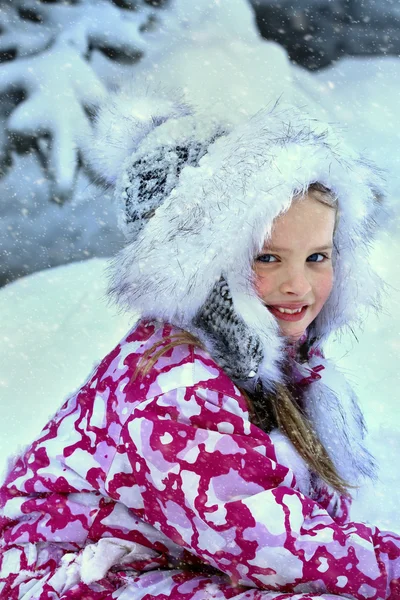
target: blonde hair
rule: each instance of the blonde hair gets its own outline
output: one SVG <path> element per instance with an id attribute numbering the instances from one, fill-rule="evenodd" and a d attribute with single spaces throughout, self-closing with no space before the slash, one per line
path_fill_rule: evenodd
<path id="1" fill-rule="evenodd" d="M 329 188 L 318 182 L 312 182 L 308 187 L 305 193 L 296 194 L 293 199 L 299 199 L 307 195 L 311 196 L 314 199 L 334 209 L 335 209 L 335 220 L 333 234 L 334 234 L 336 230 L 339 223 L 340 217 L 340 212 L 337 198 Z"/>
<path id="2" fill-rule="evenodd" d="M 251 422 L 267 432 L 278 426 L 287 436 L 299 454 L 313 472 L 317 474 L 329 485 L 340 493 L 350 497 L 349 489 L 357 489 L 359 486 L 352 485 L 339 475 L 334 464 L 324 446 L 318 437 L 311 423 L 300 407 L 298 393 L 292 383 L 283 384 L 276 383 L 273 391 L 257 393 L 251 395 L 244 390 L 240 389 L 247 402 Z M 184 344 L 206 350 L 203 344 L 194 336 L 188 332 L 183 331 L 170 337 L 168 343 L 163 339 L 156 343 L 144 353 L 137 365 L 133 378 L 134 379 L 140 374 L 143 378 L 148 374 L 160 357 L 171 349 Z M 307 191 L 316 199 L 336 209 L 338 222 L 338 208 L 337 201 L 329 189 L 316 182 L 310 185 Z M 304 349 L 307 355 L 308 348 Z"/>

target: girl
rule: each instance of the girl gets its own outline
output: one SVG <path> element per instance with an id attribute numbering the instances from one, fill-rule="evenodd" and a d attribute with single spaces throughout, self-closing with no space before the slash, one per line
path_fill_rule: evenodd
<path id="1" fill-rule="evenodd" d="M 40 436 L 15 463 L 1 489 L 1 599 L 14 600 L 107 600 L 198 600 L 207 598 L 245 600 L 353 598 L 359 600 L 400 599 L 400 535 L 349 520 L 351 493 L 365 477 L 375 477 L 375 462 L 364 446 L 365 425 L 356 397 L 341 373 L 323 355 L 323 345 L 330 334 L 361 322 L 363 308 L 378 307 L 382 283 L 368 265 L 369 247 L 382 212 L 382 183 L 375 167 L 346 147 L 330 127 L 311 119 L 294 108 L 263 110 L 241 125 L 196 112 L 175 96 L 147 91 L 133 100 L 117 93 L 99 113 L 89 158 L 90 169 L 114 188 L 121 208 L 120 222 L 130 242 L 112 263 L 110 293 L 121 305 L 141 313 L 141 319 L 46 425 Z"/>

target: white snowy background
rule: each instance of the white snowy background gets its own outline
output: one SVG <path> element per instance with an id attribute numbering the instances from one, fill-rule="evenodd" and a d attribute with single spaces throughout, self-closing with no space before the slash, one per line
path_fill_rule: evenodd
<path id="1" fill-rule="evenodd" d="M 100 73 L 103 67 L 105 86 L 88 79 L 86 93 L 105 94 L 105 88 L 122 76 L 131 80 L 133 93 L 135 81 L 144 77 L 164 84 L 181 86 L 191 100 L 201 105 L 211 105 L 216 112 L 239 107 L 244 117 L 280 96 L 311 106 L 315 113 L 341 125 L 350 142 L 367 153 L 387 172 L 389 205 L 392 211 L 386 230 L 380 233 L 372 251 L 372 265 L 391 286 L 381 315 L 365 315 L 364 331 L 357 332 L 358 342 L 350 334 L 330 341 L 325 353 L 335 358 L 357 391 L 369 428 L 368 445 L 380 464 L 380 479 L 378 485 L 365 485 L 358 493 L 353 506 L 352 519 L 367 521 L 384 529 L 400 532 L 400 377 L 398 371 L 400 339 L 399 203 L 400 199 L 398 106 L 400 98 L 400 58 L 347 58 L 324 70 L 312 74 L 290 62 L 284 50 L 277 44 L 263 40 L 257 32 L 251 10 L 246 0 L 230 0 L 228 4 L 217 0 L 196 2 L 196 9 L 187 13 L 187 1 L 176 0 L 157 42 L 134 69 L 96 65 Z M 0 468 L 4 471 L 7 458 L 33 440 L 69 394 L 81 385 L 93 367 L 119 340 L 135 322 L 136 315 L 122 315 L 106 303 L 104 269 L 107 262 L 105 258 L 96 258 L 42 271 L 15 281 L 0 290 Z M 73 208 L 67 208 L 62 222 L 55 212 L 59 206 L 29 215 L 25 225 L 46 232 L 52 222 L 50 243 L 56 247 L 60 236 L 74 236 L 74 227 L 87 231 L 90 208 L 87 198 L 80 205 L 77 194 Z M 7 182 L 18 207 L 25 200 L 24 185 L 42 179 L 37 164 L 29 155 L 20 159 L 22 166 L 13 169 Z M 114 220 L 113 207 L 108 198 L 91 188 L 91 202 L 101 202 Z M 71 163 L 68 157 L 58 163 L 66 188 L 71 184 Z M 57 68 L 57 56 L 47 57 L 47 68 Z M 53 99 L 50 93 L 47 100 L 50 110 Z M 112 244 L 105 253 L 112 254 Z M 82 190 L 88 184 L 82 179 Z"/>

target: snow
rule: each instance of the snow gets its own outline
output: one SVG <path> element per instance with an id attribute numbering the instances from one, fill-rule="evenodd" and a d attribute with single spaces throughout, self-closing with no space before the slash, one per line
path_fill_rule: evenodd
<path id="1" fill-rule="evenodd" d="M 129 9 L 127 2 L 123 8 L 108 0 L 81 0 L 77 2 L 29 2 L 17 0 L 0 5 L 0 52 L 3 58 L 0 68 L 0 219 L 1 226 L 0 247 L 0 283 L 45 268 L 93 256 L 107 256 L 121 246 L 123 237 L 117 232 L 114 212 L 108 209 L 111 203 L 106 194 L 97 193 L 95 202 L 87 176 L 79 167 L 81 148 L 75 133 L 86 134 L 89 130 L 92 110 L 106 93 L 106 88 L 116 85 L 115 77 L 132 77 L 135 63 L 155 45 L 146 31 L 160 27 L 167 10 L 151 6 L 144 0 L 136 0 Z M 60 205 L 65 202 L 62 218 L 70 223 L 60 234 Z"/>
<path id="2" fill-rule="evenodd" d="M 60 45 L 45 52 L 41 55 L 22 59 L 1 78 L 0 93 L 4 93 L 9 89 L 24 84 L 28 99 L 20 103 L 13 112 L 8 122 L 8 131 L 11 136 L 25 135 L 36 136 L 40 131 L 52 132 L 53 142 L 48 150 L 49 170 L 54 173 L 56 183 L 52 196 L 60 201 L 70 196 L 76 175 L 78 150 L 74 136 L 74 127 L 77 126 L 89 135 L 90 129 L 84 109 L 98 103 L 105 94 L 105 89 L 95 76 L 88 64 L 69 46 Z M 43 110 L 43 104 L 50 105 L 57 102 L 58 111 L 56 115 Z M 59 65 L 63 61 L 68 67 L 60 70 Z M 76 71 L 80 72 L 81 79 L 76 78 Z M 40 145 L 45 145 L 43 138 Z"/>
<path id="3" fill-rule="evenodd" d="M 118 315 L 106 303 L 105 294 L 104 259 L 92 259 L 40 272 L 18 280 L 0 290 L 0 316 L 1 336 L 0 359 L 0 410 L 2 416 L 0 430 L 0 470 L 4 466 L 6 458 L 20 446 L 25 446 L 37 436 L 42 428 L 70 394 L 82 384 L 94 367 L 116 344 L 135 321 L 135 317 Z"/>
<path id="4" fill-rule="evenodd" d="M 53 199 L 62 202 L 72 194 L 78 163 L 78 148 L 75 137 L 76 131 L 89 133 L 90 126 L 86 110 L 96 106 L 107 91 L 87 59 L 92 48 L 109 48 L 115 52 L 123 50 L 133 58 L 142 54 L 146 48 L 146 42 L 139 30 L 146 23 L 151 10 L 131 11 L 122 11 L 112 3 L 102 0 L 96 3 L 81 3 L 71 6 L 62 3 L 49 6 L 41 4 L 30 8 L 37 20 L 36 27 L 20 18 L 20 13 L 10 6 L 6 8 L 0 19 L 5 34 L 0 43 L 3 48 L 17 48 L 19 58 L 3 68 L 0 80 L 0 95 L 13 90 L 24 90 L 24 100 L 13 111 L 7 123 L 10 140 L 19 136 L 31 136 L 39 139 L 39 148 L 48 161 L 48 170 L 53 181 Z"/>
<path id="5" fill-rule="evenodd" d="M 231 0 L 229 19 L 221 12 L 221 3 L 197 2 L 189 27 L 183 0 L 174 4 L 179 23 L 171 17 L 166 23 L 164 45 L 160 40 L 158 51 L 147 55 L 134 71 L 136 76 L 182 87 L 189 98 L 199 104 L 214 102 L 215 110 L 223 111 L 227 103 L 241 108 L 243 116 L 274 100 L 283 93 L 287 99 L 317 106 L 316 111 L 329 116 L 329 120 L 343 124 L 347 138 L 360 149 L 365 149 L 378 164 L 387 170 L 389 201 L 394 212 L 385 232 L 379 234 L 372 255 L 373 268 L 392 286 L 384 302 L 384 313 L 378 317 L 372 314 L 366 319 L 364 331 L 357 334 L 358 342 L 349 336 L 331 340 L 325 353 L 335 358 L 357 391 L 369 428 L 368 445 L 380 464 L 380 482 L 375 485 L 364 485 L 353 504 L 352 519 L 366 521 L 383 529 L 400 532 L 400 468 L 396 459 L 400 454 L 400 417 L 398 356 L 400 351 L 399 304 L 400 277 L 397 258 L 400 254 L 399 210 L 397 206 L 400 194 L 397 114 L 400 89 L 400 60 L 395 58 L 347 58 L 328 69 L 312 74 L 292 65 L 278 44 L 261 40 L 256 32 L 249 7 L 240 0 Z M 33 440 L 67 396 L 83 383 L 96 363 L 119 341 L 135 321 L 135 316 L 120 315 L 105 303 L 105 259 L 93 259 L 44 271 L 19 280 L 0 290 L 0 406 L 2 413 L 0 432 L 0 468 L 4 468 L 8 456 Z M 60 170 L 68 173 L 69 166 L 60 164 Z M 36 169 L 31 165 L 26 177 Z M 85 209 L 82 219 L 88 217 Z"/>
<path id="6" fill-rule="evenodd" d="M 132 82 L 147 80 L 170 86 L 172 82 L 184 90 L 186 99 L 196 106 L 211 108 L 215 114 L 225 117 L 228 109 L 230 118 L 240 120 L 251 114 L 283 95 L 286 100 L 304 104 L 311 104 L 315 111 L 324 111 L 305 87 L 297 85 L 298 72 L 293 66 L 285 50 L 277 43 L 261 39 L 255 24 L 254 14 L 249 4 L 243 0 L 230 0 L 228 8 L 226 3 L 204 0 L 196 3 L 195 10 L 189 12 L 186 0 L 175 0 L 174 9 L 165 25 L 163 35 L 158 37 L 158 45 L 136 66 Z M 299 70 L 300 78 L 304 70 Z"/>

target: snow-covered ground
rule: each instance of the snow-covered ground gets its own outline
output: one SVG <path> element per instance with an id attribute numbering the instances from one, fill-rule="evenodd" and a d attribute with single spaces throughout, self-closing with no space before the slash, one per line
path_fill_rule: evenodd
<path id="1" fill-rule="evenodd" d="M 123 336 L 135 319 L 120 316 L 106 304 L 105 295 L 104 259 L 91 259 L 39 272 L 18 280 L 2 289 L 0 295 L 0 320 L 1 334 L 0 357 L 0 408 L 1 412 L 0 459 L 0 470 L 4 465 L 5 458 L 18 446 L 26 444 L 36 436 L 47 421 L 55 412 L 65 397 L 82 384 L 94 366 Z"/>
<path id="2" fill-rule="evenodd" d="M 382 528 L 400 532 L 400 516 L 397 509 L 400 504 L 400 401 L 398 365 L 400 346 L 400 320 L 399 316 L 400 278 L 397 259 L 400 254 L 399 208 L 400 190 L 397 116 L 400 90 L 400 60 L 392 58 L 346 59 L 323 72 L 311 74 L 291 65 L 281 48 L 256 37 L 247 13 L 243 12 L 243 29 L 248 33 L 239 37 L 234 35 L 240 13 L 240 0 L 234 0 L 229 22 L 221 28 L 221 17 L 214 19 L 215 32 L 207 35 L 199 18 L 198 29 L 188 31 L 178 53 L 172 41 L 168 51 L 160 59 L 138 69 L 137 74 L 186 88 L 190 97 L 200 103 L 214 99 L 216 110 L 222 110 L 228 102 L 242 106 L 245 114 L 275 99 L 282 91 L 286 98 L 317 106 L 316 112 L 325 113 L 330 121 L 339 122 L 345 127 L 345 134 L 354 145 L 365 150 L 382 167 L 387 169 L 389 198 L 392 213 L 385 233 L 380 233 L 373 250 L 372 264 L 390 285 L 390 292 L 384 302 L 384 312 L 379 318 L 371 314 L 366 320 L 364 332 L 357 333 L 358 343 L 350 336 L 330 341 L 326 354 L 336 359 L 358 392 L 370 431 L 369 445 L 381 466 L 379 485 L 363 487 L 354 503 L 353 518 L 368 521 Z M 95 363 L 106 354 L 134 322 L 136 318 L 119 315 L 105 303 L 105 259 L 93 259 L 41 272 L 15 282 L 0 291 L 0 405 L 2 417 L 0 428 L 0 468 L 4 468 L 7 456 L 32 440 L 69 394 L 82 384 Z"/>

